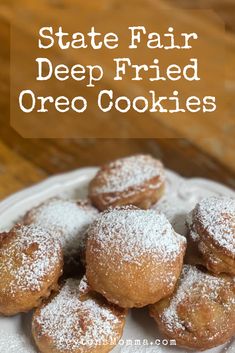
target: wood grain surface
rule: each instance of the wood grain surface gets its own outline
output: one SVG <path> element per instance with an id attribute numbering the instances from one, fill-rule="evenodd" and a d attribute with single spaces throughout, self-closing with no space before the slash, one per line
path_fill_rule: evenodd
<path id="1" fill-rule="evenodd" d="M 0 0 L 0 38 L 1 42 L 0 53 L 0 108 L 0 195 L 1 199 L 18 190 L 41 180 L 50 175 L 67 171 L 83 166 L 98 165 L 114 158 L 141 152 L 150 153 L 157 157 L 161 158 L 166 166 L 187 177 L 204 177 L 219 181 L 233 188 L 235 184 L 234 176 L 235 170 L 235 138 L 234 127 L 231 123 L 235 116 L 235 15 L 235 6 L 233 0 L 180 1 L 146 0 L 147 4 L 155 9 L 169 8 L 173 9 L 174 7 L 183 8 L 190 6 L 194 8 L 208 7 L 213 8 L 226 24 L 227 32 L 216 36 L 226 44 L 227 50 L 226 83 L 224 93 L 227 104 L 227 110 L 223 117 L 223 123 L 227 126 L 221 139 L 193 139 L 189 141 L 175 138 L 171 139 L 146 140 L 142 139 L 120 140 L 116 139 L 108 140 L 88 139 L 84 140 L 80 139 L 22 139 L 9 125 L 10 108 L 9 104 L 10 88 L 10 22 L 13 15 L 22 16 L 26 26 L 21 29 L 30 31 L 33 21 L 38 17 L 57 16 L 71 6 L 86 6 L 92 10 L 101 6 L 118 6 L 118 1 L 90 1 L 86 3 L 80 0 L 52 0 L 48 1 L 26 0 Z M 205 25 L 210 26 L 205 17 Z M 173 130 L 172 136 L 177 136 Z"/>

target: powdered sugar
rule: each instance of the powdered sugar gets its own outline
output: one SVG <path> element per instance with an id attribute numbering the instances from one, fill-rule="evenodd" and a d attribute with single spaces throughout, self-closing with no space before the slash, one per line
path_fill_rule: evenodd
<path id="1" fill-rule="evenodd" d="M 231 283 L 227 281 L 222 277 L 217 277 L 201 271 L 194 266 L 188 265 L 184 265 L 178 287 L 176 292 L 170 300 L 170 305 L 165 309 L 161 315 L 161 319 L 165 324 L 169 332 L 174 332 L 178 329 L 184 331 L 185 329 L 185 321 L 181 319 L 178 313 L 178 306 L 185 301 L 189 307 L 189 305 L 197 305 L 199 299 L 192 304 L 190 304 L 190 300 L 187 299 L 195 295 L 199 296 L 204 300 L 209 299 L 212 303 L 216 301 L 220 302 L 220 292 L 222 288 L 225 292 L 229 287 L 231 292 Z M 231 311 L 232 309 L 232 305 L 235 305 L 235 298 L 234 296 L 230 297 L 227 297 L 227 302 L 223 303 L 224 307 Z M 187 325 L 190 326 L 190 322 L 187 322 Z"/>
<path id="2" fill-rule="evenodd" d="M 226 197 L 211 197 L 204 199 L 197 204 L 194 214 L 195 220 L 201 223 L 203 227 L 214 241 L 216 243 L 221 247 L 227 250 L 233 256 L 235 256 L 235 199 L 230 198 Z"/>
<path id="3" fill-rule="evenodd" d="M 35 353 L 35 349 L 32 347 L 31 342 L 27 342 L 26 338 L 24 338 L 22 334 L 14 333 L 10 334 L 5 329 L 4 331 L 0 331 L 0 352 L 3 353 Z"/>
<path id="4" fill-rule="evenodd" d="M 2 288 L 5 292 L 14 294 L 15 291 L 40 291 L 45 276 L 49 275 L 60 262 L 62 254 L 60 244 L 58 241 L 51 239 L 51 234 L 47 231 L 41 228 L 33 226 L 18 226 L 14 228 L 15 235 L 10 235 L 9 242 L 1 247 L 0 252 L 1 261 L 0 262 L 0 282 L 2 282 L 4 278 L 8 278 L 9 282 Z"/>
<path id="5" fill-rule="evenodd" d="M 122 314 L 116 315 L 115 310 L 111 309 L 108 304 L 102 304 L 96 300 L 91 298 L 82 300 L 80 291 L 79 280 L 68 279 L 57 296 L 53 298 L 50 302 L 41 309 L 38 315 L 34 317 L 33 325 L 40 325 L 40 334 L 49 336 L 52 341 L 54 346 L 58 349 L 72 352 L 78 350 L 82 352 L 84 346 L 91 346 L 108 343 L 114 341 L 118 342 L 123 320 Z M 86 347 L 83 351 L 87 351 Z"/>
<path id="6" fill-rule="evenodd" d="M 200 238 L 200 237 L 196 231 L 195 226 L 193 220 L 193 211 L 191 211 L 186 217 L 186 223 L 189 230 L 191 239 L 195 242 L 197 242 Z"/>
<path id="7" fill-rule="evenodd" d="M 80 281 L 78 290 L 81 296 L 82 295 L 86 294 L 90 291 L 90 287 L 87 281 L 86 275 L 85 277 L 84 275 Z"/>
<path id="8" fill-rule="evenodd" d="M 156 212 L 155 210 L 141 210 L 137 208 L 129 207 L 117 207 L 117 208 L 109 210 L 100 215 L 90 228 L 89 235 L 94 238 L 99 244 L 99 251 L 106 251 L 115 254 L 119 253 L 120 261 L 127 262 L 132 262 L 138 264 L 141 257 L 145 254 L 150 254 L 157 257 L 161 262 L 173 260 L 182 252 L 182 245 L 186 242 L 185 238 L 175 233 L 172 227 L 164 215 Z"/>
<path id="9" fill-rule="evenodd" d="M 65 255 L 69 255 L 78 249 L 83 246 L 84 237 L 87 229 L 90 224 L 98 215 L 98 211 L 87 202 L 83 200 L 79 202 L 57 198 L 53 198 L 33 209 L 25 216 L 25 223 L 32 223 L 44 228 L 49 229 L 59 236 L 63 249 Z"/>
<path id="10" fill-rule="evenodd" d="M 128 157 L 116 160 L 103 168 L 99 173 L 99 177 L 100 185 L 96 185 L 92 190 L 92 194 L 110 193 L 126 191 L 128 194 L 134 191 L 127 189 L 137 186 L 141 187 L 147 181 L 151 180 L 152 178 L 159 177 L 159 183 L 149 185 L 150 188 L 158 188 L 165 179 L 162 163 L 148 155 L 136 155 L 134 156 Z"/>

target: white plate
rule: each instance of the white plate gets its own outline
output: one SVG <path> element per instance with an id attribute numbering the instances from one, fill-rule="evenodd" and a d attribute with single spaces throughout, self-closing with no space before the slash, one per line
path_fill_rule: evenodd
<path id="1" fill-rule="evenodd" d="M 65 174 L 52 177 L 41 183 L 17 193 L 6 199 L 0 203 L 0 230 L 7 230 L 29 209 L 46 199 L 53 196 L 58 195 L 68 196 L 72 198 L 85 197 L 87 192 L 87 186 L 89 181 L 94 175 L 97 169 L 95 168 L 84 168 Z M 188 213 L 201 198 L 211 195 L 226 195 L 235 197 L 235 193 L 230 189 L 220 184 L 208 180 L 195 178 L 193 179 L 185 179 L 170 171 L 167 171 L 167 191 L 166 195 L 156 207 L 162 210 L 166 215 L 178 232 L 185 234 L 185 227 L 184 222 L 186 213 Z M 134 310 L 130 311 L 125 328 L 123 338 L 119 345 L 111 352 L 116 353 L 184 353 L 188 350 L 178 348 L 168 342 L 161 337 L 153 320 L 149 317 L 146 309 Z M 37 351 L 32 340 L 30 330 L 31 313 L 18 315 L 10 318 L 0 317 L 0 353 L 36 353 Z M 231 353 L 235 351 L 235 343 L 234 341 L 206 352 L 213 353 L 220 353 L 224 352 Z"/>

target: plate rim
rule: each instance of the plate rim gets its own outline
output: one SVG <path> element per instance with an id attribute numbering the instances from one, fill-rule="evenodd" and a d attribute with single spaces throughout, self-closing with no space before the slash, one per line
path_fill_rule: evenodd
<path id="1" fill-rule="evenodd" d="M 61 173 L 48 177 L 43 180 L 36 183 L 28 187 L 22 189 L 13 193 L 0 201 L 0 212 L 6 211 L 8 209 L 16 203 L 22 201 L 25 197 L 30 198 L 30 195 L 35 195 L 41 192 L 50 187 L 55 189 L 65 182 L 73 182 L 80 179 L 80 183 L 82 180 L 86 181 L 88 177 L 92 177 L 98 169 L 98 167 L 88 167 L 78 168 L 74 170 L 63 173 Z M 188 178 L 184 177 L 172 170 L 166 168 L 166 174 L 170 175 L 174 178 L 183 183 L 191 183 L 196 184 L 199 186 L 203 184 L 214 188 L 215 189 L 221 190 L 222 194 L 224 192 L 229 193 L 235 197 L 235 191 L 231 188 L 221 183 L 206 178 L 202 178 L 198 177 Z"/>

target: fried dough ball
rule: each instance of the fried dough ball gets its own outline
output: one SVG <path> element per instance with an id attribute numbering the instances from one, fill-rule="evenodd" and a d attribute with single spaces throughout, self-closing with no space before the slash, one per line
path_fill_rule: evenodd
<path id="1" fill-rule="evenodd" d="M 158 213 L 154 210 L 141 210 L 134 206 L 123 206 L 109 209 L 102 213 L 93 223 L 89 229 L 86 254 L 86 274 L 90 285 L 92 289 L 102 294 L 107 300 L 124 308 L 133 307 L 142 307 L 148 304 L 153 303 L 172 293 L 176 282 L 180 274 L 186 245 L 186 239 L 175 232 L 164 215 Z"/>
<path id="2" fill-rule="evenodd" d="M 191 243 L 196 246 L 202 258 L 202 263 L 211 271 L 216 274 L 223 273 L 227 273 L 235 276 L 235 200 L 228 197 L 213 196 L 213 197 L 206 198 L 200 201 L 188 217 L 187 221 L 189 229 L 189 235 Z"/>
<path id="3" fill-rule="evenodd" d="M 170 339 L 175 339 L 178 346 L 200 350 L 205 350 L 222 344 L 228 341 L 235 333 L 235 283 L 234 279 L 226 275 L 213 275 L 206 271 L 191 265 L 184 265 L 182 273 L 174 293 L 170 297 L 166 298 L 155 304 L 150 306 L 150 313 L 158 325 L 161 332 Z"/>
<path id="4" fill-rule="evenodd" d="M 98 216 L 98 210 L 91 205 L 87 200 L 80 200 L 76 201 L 57 198 L 51 198 L 38 206 L 30 210 L 25 216 L 23 220 L 24 224 L 34 224 L 49 230 L 52 230 L 55 235 L 60 239 L 64 255 L 65 269 L 66 274 L 76 273 L 80 268 L 85 256 L 85 248 L 86 232 L 90 224 Z"/>
<path id="5" fill-rule="evenodd" d="M 60 242 L 55 240 L 49 231 L 33 226 L 16 225 L 9 233 L 5 233 L 1 236 L 0 249 L 0 313 L 9 316 L 22 312 L 26 312 L 40 304 L 42 300 L 50 295 L 51 291 L 56 289 L 58 280 L 62 274 L 63 258 Z"/>
<path id="6" fill-rule="evenodd" d="M 110 304 L 103 298 L 90 291 L 85 278 L 80 281 L 76 279 L 68 279 L 57 294 L 35 311 L 33 318 L 32 327 L 33 336 L 37 346 L 42 353 L 106 353 L 111 351 L 121 338 L 126 316 L 126 311 Z"/>
<path id="7" fill-rule="evenodd" d="M 132 204 L 144 209 L 150 208 L 151 205 L 156 203 L 160 199 L 164 192 L 165 186 L 165 180 L 164 167 L 160 161 L 148 155 L 134 155 L 134 156 L 118 159 L 103 166 L 98 172 L 90 184 L 89 189 L 89 196 L 93 204 L 101 211 L 106 209 L 111 206 L 125 205 Z"/>

